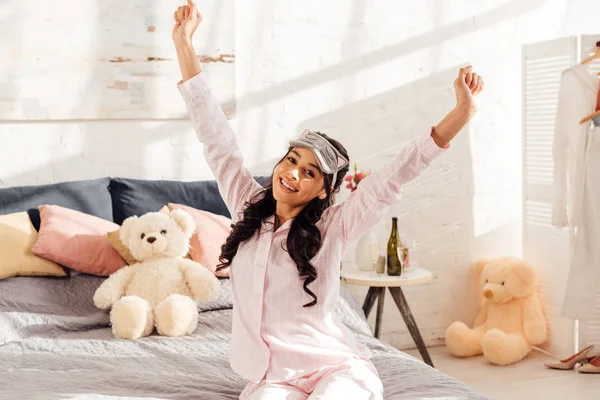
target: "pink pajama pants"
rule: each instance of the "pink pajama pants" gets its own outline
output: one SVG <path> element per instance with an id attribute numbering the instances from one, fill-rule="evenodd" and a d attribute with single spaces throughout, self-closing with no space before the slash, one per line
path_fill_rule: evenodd
<path id="1" fill-rule="evenodd" d="M 370 361 L 356 359 L 337 366 L 325 368 L 317 372 L 288 382 L 278 383 L 269 383 L 264 380 L 257 384 L 250 382 L 240 396 L 240 400 L 323 400 L 327 399 L 378 400 L 383 400 L 383 388 L 376 369 Z"/>

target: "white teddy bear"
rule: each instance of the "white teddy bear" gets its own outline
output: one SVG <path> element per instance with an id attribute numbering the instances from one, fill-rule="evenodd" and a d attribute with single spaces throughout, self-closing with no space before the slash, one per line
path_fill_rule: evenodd
<path id="1" fill-rule="evenodd" d="M 183 258 L 189 250 L 189 241 L 195 229 L 195 223 L 191 215 L 182 210 L 174 210 L 168 213 L 151 212 L 139 217 L 129 217 L 124 221 L 120 230 L 120 239 L 139 263 L 124 267 L 114 273 L 99 286 L 93 298 L 94 304 L 101 309 L 111 309 L 110 319 L 114 336 L 126 339 L 135 339 L 150 335 L 155 327 L 160 335 L 169 336 L 181 336 L 190 334 L 195 330 L 198 319 L 198 310 L 195 300 L 210 301 L 216 298 L 220 291 L 220 283 L 214 274 L 197 262 Z"/>

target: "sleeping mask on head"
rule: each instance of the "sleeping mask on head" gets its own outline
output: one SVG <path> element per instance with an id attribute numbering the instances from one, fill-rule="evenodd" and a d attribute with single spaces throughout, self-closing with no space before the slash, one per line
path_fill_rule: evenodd
<path id="1" fill-rule="evenodd" d="M 294 147 L 306 148 L 312 150 L 322 171 L 326 174 L 333 174 L 332 186 L 334 186 L 337 178 L 337 172 L 346 166 L 349 162 L 327 139 L 315 132 L 305 129 L 297 139 L 289 141 L 289 144 Z"/>

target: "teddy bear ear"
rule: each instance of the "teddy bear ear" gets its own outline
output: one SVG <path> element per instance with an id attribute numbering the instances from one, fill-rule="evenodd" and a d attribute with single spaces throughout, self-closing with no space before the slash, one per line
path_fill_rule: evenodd
<path id="1" fill-rule="evenodd" d="M 123 222 L 120 229 L 119 230 L 119 236 L 122 243 L 127 247 L 127 243 L 129 242 L 129 238 L 131 233 L 131 229 L 133 225 L 133 223 L 139 218 L 136 216 L 132 216 L 127 218 L 123 221 Z"/>
<path id="2" fill-rule="evenodd" d="M 516 295 L 524 296 L 531 291 L 536 282 L 536 273 L 532 265 L 526 261 L 521 259 L 513 259 L 510 264 L 510 272 L 507 281 L 510 287 L 515 287 L 519 293 Z"/>
<path id="3" fill-rule="evenodd" d="M 474 271 L 476 276 L 479 277 L 481 274 L 485 266 L 488 264 L 489 261 L 490 260 L 481 258 L 482 259 L 477 259 L 474 263 Z"/>
<path id="4" fill-rule="evenodd" d="M 180 229 L 184 232 L 185 236 L 189 239 L 192 235 L 195 229 L 195 222 L 192 216 L 187 212 L 180 209 L 176 209 L 169 212 L 169 216 L 172 220 L 176 222 Z"/>

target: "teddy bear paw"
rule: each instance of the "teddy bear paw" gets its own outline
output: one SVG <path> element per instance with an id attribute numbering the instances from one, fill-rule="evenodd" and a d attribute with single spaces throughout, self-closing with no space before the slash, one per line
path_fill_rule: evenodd
<path id="1" fill-rule="evenodd" d="M 152 331 L 154 326 L 153 321 L 153 314 L 150 304 L 145 300 L 137 296 L 125 296 L 115 303 L 111 311 L 110 316 L 113 334 L 117 337 L 124 339 L 137 339 L 144 336 L 148 336 Z"/>
<path id="2" fill-rule="evenodd" d="M 490 363 L 498 365 L 507 365 L 515 363 L 525 357 L 531 350 L 531 346 L 521 334 L 508 334 L 498 329 L 490 329 L 484 336 L 482 342 L 482 347 L 484 356 Z"/>
<path id="3" fill-rule="evenodd" d="M 451 354 L 457 357 L 469 357 L 474 355 L 481 354 L 481 348 L 480 341 L 474 331 L 469 328 L 463 323 L 459 321 L 455 321 L 450 325 L 446 331 L 445 338 L 447 348 Z"/>
<path id="4" fill-rule="evenodd" d="M 155 322 L 158 333 L 164 336 L 177 337 L 191 334 L 196 329 L 198 318 L 198 309 L 196 303 L 189 297 L 177 294 L 168 297 L 160 303 L 155 310 Z"/>
<path id="5" fill-rule="evenodd" d="M 193 292 L 196 299 L 200 301 L 206 302 L 214 300 L 219 296 L 220 292 L 220 283 L 216 277 L 211 273 L 210 276 L 204 277 L 204 276 L 199 279 L 194 280 L 190 282 L 190 286 Z"/>
<path id="6" fill-rule="evenodd" d="M 95 295 L 94 293 L 93 301 L 95 306 L 100 309 L 108 309 L 113 305 L 113 301 L 112 296 L 111 296 L 105 291 L 100 290 L 96 290 Z"/>

